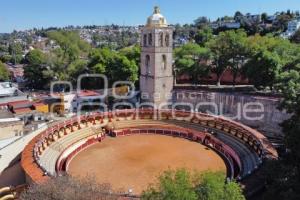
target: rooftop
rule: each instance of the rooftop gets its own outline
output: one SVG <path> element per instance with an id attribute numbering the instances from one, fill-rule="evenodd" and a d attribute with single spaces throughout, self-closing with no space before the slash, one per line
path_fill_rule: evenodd
<path id="1" fill-rule="evenodd" d="M 101 95 L 100 94 L 94 91 L 88 90 L 83 90 L 79 92 L 76 94 L 80 97 L 97 96 Z"/>
<path id="2" fill-rule="evenodd" d="M 12 113 L 5 109 L 1 110 L 0 111 L 0 119 L 14 118 L 12 117 L 14 117 Z"/>

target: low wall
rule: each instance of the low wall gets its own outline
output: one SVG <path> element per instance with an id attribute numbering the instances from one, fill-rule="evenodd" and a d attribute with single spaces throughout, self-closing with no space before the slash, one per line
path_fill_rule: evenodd
<path id="1" fill-rule="evenodd" d="M 103 138 L 104 137 L 97 138 L 93 138 L 95 137 L 91 138 L 76 142 L 69 147 L 64 150 L 59 157 L 56 164 L 56 171 L 58 172 L 63 171 L 67 171 L 68 169 L 68 165 L 72 159 L 74 157 L 80 152 L 84 150 L 84 149 L 97 142 L 100 142 Z"/>

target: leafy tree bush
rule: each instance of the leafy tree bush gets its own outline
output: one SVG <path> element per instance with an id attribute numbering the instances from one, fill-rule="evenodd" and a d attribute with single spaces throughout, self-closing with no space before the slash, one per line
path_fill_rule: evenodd
<path id="1" fill-rule="evenodd" d="M 143 192 L 141 199 L 148 200 L 221 200 L 243 200 L 246 198 L 242 195 L 242 191 L 239 185 L 235 182 L 225 183 L 225 177 L 223 173 L 219 172 L 206 172 L 202 174 L 196 173 L 198 172 L 191 173 L 184 169 L 180 169 L 175 171 L 171 170 L 165 171 L 158 179 L 158 183 L 155 185 L 151 185 L 147 190 Z"/>
<path id="2" fill-rule="evenodd" d="M 207 43 L 207 48 L 209 48 L 212 53 L 212 60 L 213 65 L 212 70 L 217 76 L 217 85 L 219 85 L 223 74 L 226 68 L 230 67 L 233 73 L 233 84 L 238 74 L 241 70 L 243 66 L 246 59 L 247 52 L 246 41 L 246 33 L 242 30 L 230 30 L 228 31 L 222 32 Z"/>
<path id="3" fill-rule="evenodd" d="M 9 78 L 9 73 L 4 64 L 0 61 L 0 80 L 3 81 L 7 81 Z"/>
<path id="4" fill-rule="evenodd" d="M 295 43 L 300 44 L 300 29 L 298 30 L 297 30 L 295 34 L 291 37 L 291 41 Z"/>
<path id="5" fill-rule="evenodd" d="M 201 47 L 197 44 L 191 43 L 189 43 L 179 48 L 175 49 L 175 55 L 176 59 L 175 60 L 176 69 L 178 70 L 179 74 L 187 74 L 192 78 L 192 82 L 196 85 L 199 81 L 199 78 L 208 76 L 210 69 L 208 65 L 208 62 L 211 57 L 211 54 L 208 48 Z"/>
<path id="6" fill-rule="evenodd" d="M 51 79 L 46 74 L 50 72 L 46 65 L 46 57 L 44 53 L 42 51 L 38 50 L 32 50 L 26 55 L 25 60 L 27 64 L 24 68 L 24 76 L 28 87 L 38 89 L 44 89 Z"/>

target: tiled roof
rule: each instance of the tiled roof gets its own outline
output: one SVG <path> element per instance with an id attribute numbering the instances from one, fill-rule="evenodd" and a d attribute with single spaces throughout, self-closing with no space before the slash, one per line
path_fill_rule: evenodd
<path id="1" fill-rule="evenodd" d="M 14 109 L 14 113 L 17 114 L 21 114 L 33 112 L 32 111 L 30 108 L 16 108 L 18 109 Z"/>
<path id="2" fill-rule="evenodd" d="M 99 96 L 100 94 L 94 91 L 88 90 L 85 90 L 81 91 L 78 93 L 76 94 L 80 97 L 95 96 Z"/>
<path id="3" fill-rule="evenodd" d="M 30 103 L 30 101 L 28 100 L 19 100 L 21 101 L 8 102 L 7 105 L 12 106 L 26 103 Z"/>

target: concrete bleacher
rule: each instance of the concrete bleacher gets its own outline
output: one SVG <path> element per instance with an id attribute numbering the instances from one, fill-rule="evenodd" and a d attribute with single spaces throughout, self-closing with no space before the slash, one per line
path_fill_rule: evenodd
<path id="1" fill-rule="evenodd" d="M 216 137 L 229 146 L 237 153 L 240 158 L 242 165 L 241 173 L 240 174 L 241 178 L 242 178 L 248 175 L 252 172 L 260 165 L 260 161 L 259 157 L 256 152 L 246 146 L 243 141 L 223 131 L 217 129 L 202 125 L 198 123 L 193 123 L 185 121 L 173 120 L 158 120 L 146 119 L 130 120 L 126 120 L 122 119 L 119 121 L 114 122 L 115 126 L 115 129 L 123 129 L 128 127 L 135 126 L 140 127 L 138 126 L 154 125 L 152 126 L 159 125 L 164 125 L 173 124 L 180 127 L 192 129 L 198 131 L 213 131 L 218 134 L 214 135 Z"/>
<path id="2" fill-rule="evenodd" d="M 242 143 L 240 141 L 236 140 L 229 136 L 225 134 L 218 132 L 218 134 L 216 137 L 234 149 L 235 151 L 238 155 L 242 163 L 241 177 L 243 178 L 244 177 L 248 175 L 255 170 L 258 166 L 260 164 L 259 159 L 256 153 L 252 151 L 248 148 Z"/>
<path id="3" fill-rule="evenodd" d="M 172 126 L 176 126 L 179 128 L 186 128 L 200 132 L 212 133 L 214 137 L 218 139 L 222 142 L 230 147 L 237 155 L 240 159 L 241 164 L 241 168 L 239 173 L 240 179 L 252 173 L 261 163 L 261 159 L 251 146 L 241 139 L 221 129 L 216 128 L 215 126 L 205 125 L 201 123 L 194 123 L 190 121 L 179 120 L 171 119 L 164 119 L 156 120 L 149 118 L 140 119 L 140 118 L 135 119 L 132 117 L 119 117 L 113 119 L 110 121 L 104 120 L 105 123 L 97 122 L 98 125 L 94 125 L 87 127 L 82 128 L 66 135 L 52 143 L 48 146 L 46 148 L 38 158 L 38 162 L 42 169 L 50 175 L 56 175 L 56 165 L 57 161 L 65 150 L 73 144 L 91 136 L 99 132 L 103 128 L 111 127 L 115 130 L 119 130 L 123 129 L 139 127 L 147 127 L 165 126 L 166 128 Z"/>
<path id="4" fill-rule="evenodd" d="M 223 131 L 221 131 L 215 128 L 213 128 L 199 124 L 190 123 L 185 121 L 169 120 L 171 124 L 172 123 L 183 126 L 184 127 L 194 129 L 200 131 L 212 131 L 217 134 L 213 136 L 215 136 L 226 144 L 230 146 L 239 156 L 242 162 L 242 168 L 241 177 L 243 177 L 249 175 L 252 171 L 256 169 L 259 164 L 260 164 L 259 157 L 256 152 L 254 152 L 251 148 L 247 148 L 244 142 L 236 137 L 234 137 Z"/>
<path id="5" fill-rule="evenodd" d="M 88 128 L 83 128 L 79 130 L 73 132 L 59 139 L 51 144 L 47 147 L 39 158 L 39 163 L 41 167 L 45 170 L 51 175 L 56 175 L 56 171 L 55 166 L 56 166 L 56 162 L 61 154 L 63 153 L 63 151 L 75 143 L 85 139 L 96 134 L 95 133 L 91 127 L 86 127 Z"/>
<path id="6" fill-rule="evenodd" d="M 83 148 L 99 140 L 90 139 L 89 135 L 97 135 L 104 130 L 110 133 L 125 135 L 131 134 L 132 129 L 132 134 L 141 133 L 151 133 L 163 134 L 161 130 L 173 130 L 171 135 L 183 137 L 197 141 L 201 141 L 213 148 L 228 159 L 230 165 L 235 167 L 235 177 L 242 178 L 250 174 L 261 164 L 263 159 L 277 159 L 278 155 L 276 150 L 267 139 L 267 138 L 256 130 L 239 123 L 223 118 L 200 113 L 200 116 L 190 115 L 192 113 L 181 111 L 175 111 L 177 118 L 173 118 L 173 113 L 169 110 L 164 110 L 160 113 L 150 109 L 131 109 L 122 111 L 99 113 L 93 113 L 88 116 L 81 116 L 79 121 L 77 116 L 49 127 L 46 131 L 42 131 L 28 143 L 23 152 L 21 162 L 24 170 L 29 181 L 37 182 L 41 182 L 49 178 L 45 173 L 52 175 L 56 174 L 55 170 L 66 170 L 67 163 L 66 160 L 70 158 Z M 51 143 L 53 138 L 51 134 L 60 129 L 62 137 Z M 62 134 L 61 127 L 66 128 L 67 135 Z M 83 133 L 85 129 L 90 129 L 90 133 Z M 78 122 L 82 128 L 77 130 Z M 177 131 L 183 131 L 179 136 Z M 46 149 L 42 149 L 41 142 Z M 157 128 L 157 132 L 152 131 Z M 170 135 L 168 131 L 165 133 Z M 76 131 L 69 133 L 72 130 Z M 137 131 L 139 129 L 143 131 Z M 50 145 L 46 144 L 50 142 Z"/>

